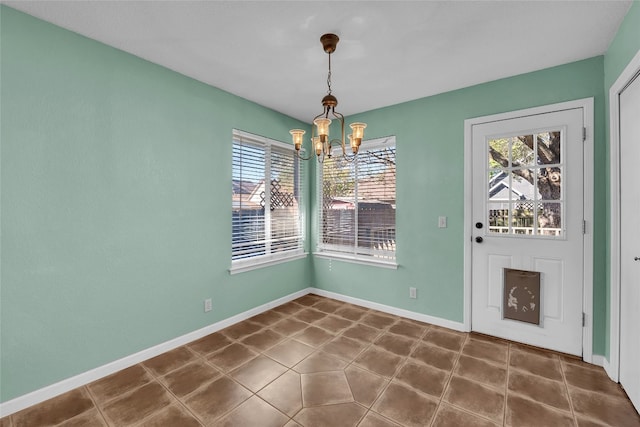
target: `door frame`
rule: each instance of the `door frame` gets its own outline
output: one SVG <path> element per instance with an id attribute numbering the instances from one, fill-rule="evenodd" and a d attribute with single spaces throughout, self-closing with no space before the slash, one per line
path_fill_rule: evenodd
<path id="1" fill-rule="evenodd" d="M 619 382 L 620 343 L 620 308 L 621 304 L 620 295 L 620 271 L 621 265 L 620 252 L 621 236 L 620 223 L 620 209 L 621 205 L 620 194 L 620 123 L 619 96 L 640 70 L 640 49 L 609 89 L 609 128 L 610 144 L 609 148 L 610 166 L 610 253 L 609 261 L 610 269 L 609 281 L 610 285 L 609 351 L 609 359 L 604 361 L 604 368 L 611 379 Z"/>
<path id="2" fill-rule="evenodd" d="M 503 113 L 468 119 L 464 121 L 464 272 L 464 306 L 463 323 L 465 330 L 471 331 L 472 297 L 472 243 L 473 223 L 472 208 L 473 198 L 472 187 L 473 183 L 472 126 L 480 124 L 577 108 L 583 108 L 584 126 L 586 130 L 584 143 L 583 160 L 583 172 L 584 190 L 583 209 L 585 224 L 583 255 L 583 311 L 585 318 L 582 335 L 583 348 L 582 357 L 585 362 L 592 363 L 593 327 L 593 228 L 594 182 L 594 98 L 584 98 L 577 100 L 535 107 Z"/>

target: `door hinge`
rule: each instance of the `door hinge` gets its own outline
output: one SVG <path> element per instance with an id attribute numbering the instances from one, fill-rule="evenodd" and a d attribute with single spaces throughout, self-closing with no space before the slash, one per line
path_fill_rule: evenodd
<path id="1" fill-rule="evenodd" d="M 583 138 L 583 142 L 586 141 L 587 131 L 586 127 L 583 127 L 583 131 L 582 136 Z"/>
<path id="2" fill-rule="evenodd" d="M 583 234 L 586 234 L 587 224 L 586 220 L 583 220 L 583 226 L 582 228 Z"/>
<path id="3" fill-rule="evenodd" d="M 582 326 L 585 327 L 586 325 L 586 313 L 583 312 L 582 315 Z"/>

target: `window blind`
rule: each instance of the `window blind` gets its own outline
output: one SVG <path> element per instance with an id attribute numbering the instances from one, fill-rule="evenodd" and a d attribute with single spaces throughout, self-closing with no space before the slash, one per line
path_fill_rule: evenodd
<path id="1" fill-rule="evenodd" d="M 339 155 L 327 160 L 322 164 L 319 190 L 320 198 L 320 221 L 318 251 L 328 253 L 333 252 L 358 257 L 375 258 L 387 261 L 395 261 L 396 237 L 396 151 L 394 136 L 377 140 L 364 142 L 356 161 L 348 162 Z"/>
<path id="2" fill-rule="evenodd" d="M 293 146 L 245 132 L 234 131 L 233 138 L 232 183 L 232 264 L 243 262 L 260 262 L 292 255 L 303 251 L 302 202 L 302 164 L 295 155 Z"/>

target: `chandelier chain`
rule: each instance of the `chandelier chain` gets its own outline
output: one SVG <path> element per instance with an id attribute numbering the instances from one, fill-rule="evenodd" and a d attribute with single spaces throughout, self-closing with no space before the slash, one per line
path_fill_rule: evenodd
<path id="1" fill-rule="evenodd" d="M 328 92 L 326 92 L 330 95 L 332 93 L 331 86 L 331 53 L 328 54 L 329 59 L 329 63 L 327 80 Z"/>

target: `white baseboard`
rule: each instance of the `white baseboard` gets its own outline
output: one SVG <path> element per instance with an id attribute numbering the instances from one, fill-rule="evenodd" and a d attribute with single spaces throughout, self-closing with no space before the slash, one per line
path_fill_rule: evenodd
<path id="1" fill-rule="evenodd" d="M 0 404 L 0 418 L 4 417 L 87 384 L 154 357 L 184 345 L 273 308 L 310 293 L 313 288 L 306 288 L 220 321 L 205 327 L 141 351 L 90 370 L 18 397 Z"/>
<path id="2" fill-rule="evenodd" d="M 333 292 L 315 288 L 310 288 L 310 292 L 314 294 L 338 300 L 360 306 L 411 319 L 463 332 L 468 332 L 463 323 L 440 318 L 410 311 L 353 297 L 347 296 Z"/>
<path id="3" fill-rule="evenodd" d="M 592 358 L 591 363 L 598 366 L 602 367 L 605 371 L 611 380 L 617 383 L 618 379 L 612 374 L 612 369 L 608 361 L 605 356 L 601 355 L 593 355 Z"/>
<path id="4" fill-rule="evenodd" d="M 589 363 L 602 367 L 604 367 L 604 365 L 606 362 L 606 360 L 604 356 L 603 355 L 599 355 L 593 354 Z"/>
<path id="5" fill-rule="evenodd" d="M 603 367 L 605 371 L 612 381 L 617 382 L 618 382 L 618 379 L 617 374 L 612 367 L 609 362 L 604 356 L 599 356 L 602 357 L 602 362 L 601 366 Z"/>

